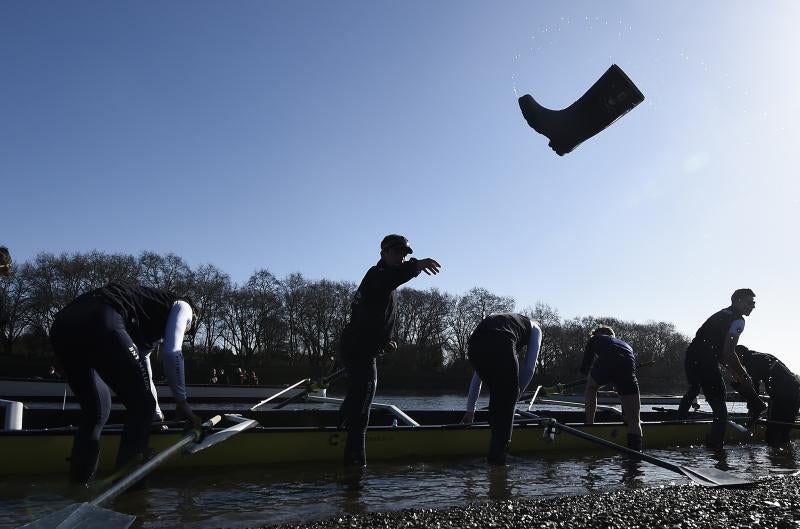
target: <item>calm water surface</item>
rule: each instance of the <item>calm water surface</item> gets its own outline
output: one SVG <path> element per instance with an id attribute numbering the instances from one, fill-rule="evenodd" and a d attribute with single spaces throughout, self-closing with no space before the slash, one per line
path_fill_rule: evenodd
<path id="1" fill-rule="evenodd" d="M 580 494 L 622 488 L 654 487 L 688 482 L 675 474 L 650 464 L 634 462 L 610 453 L 557 457 L 510 457 L 508 468 L 489 468 L 482 458 L 455 459 L 436 462 L 396 461 L 389 463 L 372 462 L 364 472 L 347 471 L 337 464 L 276 466 L 265 468 L 219 468 L 201 471 L 157 472 L 149 478 L 147 488 L 130 492 L 117 499 L 110 508 L 138 516 L 134 527 L 149 528 L 191 527 L 202 528 L 228 527 L 240 528 L 277 523 L 312 520 L 350 513 L 409 508 L 433 508 L 494 500 L 546 497 L 563 494 Z M 718 468 L 742 476 L 755 476 L 797 470 L 799 456 L 794 449 L 774 450 L 762 445 L 731 447 L 722 459 L 702 449 L 659 450 L 647 452 L 689 466 Z M 80 497 L 64 485 L 64 477 L 48 475 L 15 483 L 0 483 L 0 527 L 15 527 L 73 502 Z M 375 400 L 393 403 L 407 409 L 457 409 L 463 406 L 464 396 L 413 397 L 384 395 Z"/>

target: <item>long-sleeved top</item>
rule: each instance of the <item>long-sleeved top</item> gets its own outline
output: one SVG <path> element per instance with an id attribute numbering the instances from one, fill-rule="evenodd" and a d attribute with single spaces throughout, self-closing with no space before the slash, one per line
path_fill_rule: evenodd
<path id="1" fill-rule="evenodd" d="M 609 335 L 597 334 L 589 339 L 585 348 L 580 371 L 584 375 L 588 374 L 596 357 L 601 360 L 606 358 L 610 360 L 623 359 L 635 360 L 634 352 L 631 346 L 626 342 L 618 338 Z"/>
<path id="2" fill-rule="evenodd" d="M 714 361 L 720 363 L 726 360 L 722 358 L 726 337 L 731 334 L 741 335 L 745 326 L 744 317 L 730 306 L 717 312 L 707 319 L 699 329 L 686 351 L 686 357 L 708 362 Z"/>
<path id="3" fill-rule="evenodd" d="M 382 260 L 368 270 L 353 297 L 351 304 L 351 317 L 343 332 L 343 340 L 347 347 L 356 349 L 363 354 L 377 356 L 391 340 L 395 329 L 397 304 L 397 288 L 418 275 L 417 260 L 412 258 L 398 266 L 389 266 Z"/>
<path id="4" fill-rule="evenodd" d="M 161 355 L 163 370 L 175 400 L 186 400 L 185 366 L 182 351 L 183 337 L 192 320 L 192 308 L 186 301 L 179 300 L 177 295 L 169 291 L 138 285 L 119 283 L 111 283 L 103 287 L 89 292 L 76 299 L 99 298 L 114 308 L 122 317 L 125 322 L 126 330 L 142 355 L 145 355 L 148 369 L 152 371 L 149 365 L 149 355 L 158 343 L 163 342 L 164 346 Z M 155 386 L 151 383 L 151 391 L 155 396 Z"/>
<path id="5" fill-rule="evenodd" d="M 787 366 L 773 355 L 756 351 L 749 350 L 739 357 L 743 366 L 752 380 L 753 386 L 758 393 L 762 383 L 767 394 L 774 397 L 774 393 L 782 390 L 787 391 L 796 387 L 800 382 L 795 374 L 789 370 Z"/>

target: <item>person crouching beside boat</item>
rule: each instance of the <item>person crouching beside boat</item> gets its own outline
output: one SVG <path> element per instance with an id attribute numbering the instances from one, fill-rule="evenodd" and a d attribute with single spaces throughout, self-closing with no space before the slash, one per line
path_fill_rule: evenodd
<path id="1" fill-rule="evenodd" d="M 480 322 L 468 340 L 468 358 L 475 371 L 470 386 L 467 404 L 467 411 L 461 423 L 473 423 L 476 403 L 483 382 L 487 385 L 490 396 L 488 417 L 491 430 L 491 436 L 488 453 L 488 462 L 492 465 L 505 465 L 513 430 L 513 423 L 516 406 L 519 396 L 527 387 L 533 377 L 542 340 L 542 332 L 538 323 L 521 314 L 511 313 L 491 314 Z M 518 355 L 527 346 L 525 363 L 520 368 Z"/>
<path id="2" fill-rule="evenodd" d="M 586 345 L 580 372 L 587 377 L 585 393 L 585 423 L 589 425 L 594 424 L 595 413 L 597 405 L 597 392 L 601 386 L 612 384 L 622 400 L 623 417 L 628 426 L 627 443 L 628 447 L 641 452 L 643 443 L 640 415 L 640 392 L 636 375 L 635 354 L 632 347 L 626 342 L 616 337 L 613 328 L 602 325 L 594 329 Z"/>
<path id="3" fill-rule="evenodd" d="M 70 481 L 84 484 L 92 478 L 97 469 L 101 433 L 110 413 L 111 399 L 109 388 L 120 398 L 127 412 L 116 461 L 117 469 L 134 460 L 146 457 L 152 421 L 157 408 L 157 401 L 152 380 L 148 353 L 163 339 L 164 345 L 162 356 L 164 372 L 175 399 L 178 415 L 187 418 L 194 428 L 199 428 L 201 421 L 188 404 L 185 386 L 184 362 L 181 347 L 184 335 L 192 327 L 193 317 L 190 304 L 172 292 L 138 285 L 112 283 L 80 296 L 56 314 L 50 333 L 53 348 L 64 369 L 64 374 L 81 407 L 80 424 L 74 440 L 70 468 Z"/>
<path id="4" fill-rule="evenodd" d="M 430 258 L 405 260 L 413 251 L 404 236 L 392 234 L 382 239 L 380 261 L 368 270 L 355 293 L 351 303 L 351 317 L 342 334 L 340 353 L 348 377 L 348 389 L 340 410 L 343 422 L 347 430 L 344 458 L 345 465 L 362 466 L 366 465 L 365 441 L 371 405 L 376 391 L 377 377 L 376 357 L 382 352 L 393 352 L 397 345 L 392 339 L 396 322 L 397 299 L 396 289 L 422 272 L 431 275 L 438 274 L 440 267 L 439 263 Z"/>
<path id="5" fill-rule="evenodd" d="M 749 410 L 753 416 L 758 416 L 766 409 L 766 405 L 758 396 L 747 373 L 742 366 L 735 352 L 735 348 L 745 325 L 744 316 L 749 316 L 755 306 L 755 293 L 749 289 L 738 289 L 731 295 L 731 306 L 717 312 L 707 319 L 699 329 L 687 349 L 685 355 L 685 369 L 690 388 L 683 398 L 679 406 L 679 414 L 683 415 L 696 395 L 698 389 L 702 389 L 704 395 L 714 414 L 711 430 L 707 438 L 707 448 L 716 451 L 722 451 L 728 416 L 726 401 L 726 389 L 720 366 L 724 365 L 729 372 L 738 383 L 739 391 L 755 406 Z"/>
<path id="6" fill-rule="evenodd" d="M 773 355 L 751 350 L 743 345 L 737 345 L 735 350 L 743 367 L 751 378 L 754 390 L 758 393 L 762 383 L 767 394 L 770 398 L 767 411 L 768 422 L 765 435 L 766 441 L 770 446 L 777 447 L 788 444 L 790 440 L 792 425 L 796 420 L 800 409 L 800 377 L 789 370 L 785 364 Z M 753 416 L 752 408 L 759 409 L 759 401 L 752 401 L 752 394 L 748 400 L 748 409 Z M 734 383 L 733 387 L 738 391 L 738 384 Z M 746 392 L 743 396 L 747 397 Z"/>

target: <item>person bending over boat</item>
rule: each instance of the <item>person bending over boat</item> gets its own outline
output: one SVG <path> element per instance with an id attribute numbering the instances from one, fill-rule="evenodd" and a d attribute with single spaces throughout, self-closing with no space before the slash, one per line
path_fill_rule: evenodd
<path id="1" fill-rule="evenodd" d="M 751 350 L 743 345 L 737 345 L 735 350 L 743 366 L 751 378 L 754 389 L 758 392 L 762 383 L 767 394 L 770 398 L 767 413 L 768 421 L 774 421 L 767 423 L 765 438 L 768 444 L 774 447 L 778 447 L 789 443 L 792 425 L 796 421 L 800 407 L 800 378 L 788 369 L 786 365 L 773 355 Z M 751 394 L 748 403 L 748 410 L 752 411 L 753 406 L 758 409 L 760 400 L 753 402 Z M 738 384 L 734 383 L 733 387 L 738 391 Z"/>
<path id="2" fill-rule="evenodd" d="M 632 347 L 626 342 L 616 337 L 613 328 L 604 324 L 594 329 L 586 345 L 580 372 L 587 377 L 585 393 L 585 423 L 589 425 L 594 424 L 595 413 L 597 405 L 597 393 L 600 387 L 609 384 L 613 384 L 622 401 L 623 417 L 628 426 L 627 444 L 630 448 L 641 452 L 643 443 L 640 416 L 640 393 L 636 374 L 635 355 Z"/>
<path id="3" fill-rule="evenodd" d="M 115 392 L 125 406 L 127 413 L 116 462 L 117 469 L 136 459 L 146 457 L 152 421 L 157 408 L 148 355 L 163 338 L 162 361 L 166 377 L 175 399 L 178 416 L 187 418 L 196 429 L 201 421 L 188 404 L 185 386 L 184 362 L 181 349 L 184 334 L 190 330 L 193 322 L 192 308 L 188 302 L 172 292 L 143 286 L 118 283 L 112 283 L 80 296 L 56 314 L 50 333 L 53 348 L 64 369 L 64 374 L 80 405 L 81 411 L 79 426 L 73 444 L 70 468 L 70 481 L 84 484 L 92 478 L 97 468 L 101 433 L 110 413 L 111 399 L 109 388 Z"/>
<path id="4" fill-rule="evenodd" d="M 365 440 L 371 405 L 374 398 L 377 381 L 376 357 L 382 352 L 395 352 L 396 344 L 392 339 L 396 322 L 397 299 L 396 289 L 423 271 L 429 275 L 438 274 L 441 265 L 432 258 L 404 260 L 413 252 L 405 236 L 390 234 L 381 241 L 380 261 L 368 270 L 355 293 L 351 303 L 351 317 L 343 331 L 340 348 L 341 358 L 345 366 L 348 379 L 348 389 L 341 407 L 342 420 L 347 430 L 344 458 L 345 465 L 366 466 Z"/>
<path id="5" fill-rule="evenodd" d="M 519 396 L 529 384 L 533 376 L 542 340 L 542 332 L 538 323 L 521 314 L 511 313 L 490 314 L 480 322 L 468 340 L 468 358 L 475 371 L 470 386 L 467 404 L 467 411 L 461 422 L 469 424 L 473 422 L 476 403 L 483 382 L 487 386 L 490 396 L 488 417 L 491 430 L 491 435 L 488 453 L 488 462 L 492 465 L 504 465 L 512 436 L 514 415 Z M 518 353 L 527 345 L 527 353 L 523 367 L 519 366 Z"/>
<path id="6" fill-rule="evenodd" d="M 687 349 L 685 355 L 685 370 L 690 387 L 688 392 L 684 395 L 679 406 L 679 416 L 685 416 L 692 401 L 701 389 L 714 414 L 711 430 L 707 438 L 708 449 L 722 451 L 728 415 L 726 404 L 726 388 L 720 368 L 722 364 L 738 383 L 741 392 L 754 405 L 750 410 L 752 416 L 758 416 L 766 409 L 766 405 L 758 396 L 748 375 L 735 353 L 735 348 L 745 325 L 744 316 L 749 316 L 755 306 L 755 293 L 749 289 L 738 289 L 731 295 L 731 306 L 717 312 L 707 319 L 699 329 Z"/>

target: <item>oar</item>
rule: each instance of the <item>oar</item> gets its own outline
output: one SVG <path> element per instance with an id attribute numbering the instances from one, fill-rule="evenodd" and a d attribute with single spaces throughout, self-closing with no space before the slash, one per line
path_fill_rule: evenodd
<path id="1" fill-rule="evenodd" d="M 299 386 L 310 382 L 310 378 L 305 378 L 286 388 L 267 398 L 250 408 L 250 411 L 255 411 L 261 406 L 270 402 L 280 396 L 286 393 Z"/>
<path id="2" fill-rule="evenodd" d="M 17 529 L 127 529 L 135 520 L 135 516 L 119 513 L 99 506 L 103 503 L 108 502 L 129 488 L 174 454 L 180 451 L 187 445 L 198 440 L 202 434 L 202 430 L 192 430 L 185 435 L 177 442 L 137 468 L 90 502 L 78 503 L 73 504 L 33 522 L 23 525 Z M 218 415 L 202 424 L 204 430 L 214 427 L 222 418 Z"/>
<path id="3" fill-rule="evenodd" d="M 610 448 L 630 457 L 653 464 L 682 475 L 701 485 L 711 487 L 737 487 L 752 486 L 753 482 L 716 469 L 700 469 L 684 466 L 637 451 L 590 434 L 584 431 L 562 424 L 551 418 L 541 417 L 526 411 L 519 411 L 521 415 L 534 419 L 538 418 L 544 423 L 552 426 L 562 431 L 594 443 Z"/>
<path id="4" fill-rule="evenodd" d="M 547 399 L 539 399 L 538 403 L 556 405 L 560 406 L 585 409 L 585 403 L 577 403 L 568 401 L 564 401 Z M 600 405 L 596 405 L 596 411 L 605 411 L 610 412 L 618 416 L 623 416 L 622 411 L 612 406 Z"/>
<path id="5" fill-rule="evenodd" d="M 764 424 L 771 424 L 781 426 L 785 426 L 793 429 L 800 428 L 800 423 L 794 422 L 787 422 L 777 421 L 766 419 L 758 419 L 757 423 Z"/>
<path id="6" fill-rule="evenodd" d="M 561 393 L 567 389 L 578 386 L 584 385 L 588 380 L 586 377 L 566 383 L 558 383 L 553 386 L 543 387 L 541 388 L 541 392 L 546 395 Z M 650 366 L 656 363 L 654 359 L 649 361 L 643 362 L 636 365 L 637 369 Z M 530 391 L 521 395 L 519 401 L 527 400 L 531 395 Z"/>
<path id="7" fill-rule="evenodd" d="M 726 423 L 731 426 L 735 430 L 740 433 L 753 436 L 753 433 L 749 429 L 742 425 L 736 422 L 729 418 Z M 693 413 L 709 416 L 713 416 L 713 412 L 710 412 L 698 410 L 694 410 Z M 674 410 L 670 410 L 666 408 L 662 407 L 653 407 L 653 411 L 666 412 L 676 411 Z"/>
<path id="8" fill-rule="evenodd" d="M 274 409 L 280 409 L 291 403 L 299 400 L 305 397 L 309 393 L 324 388 L 333 381 L 344 375 L 346 372 L 346 368 L 342 368 L 326 376 L 314 383 L 310 383 L 305 390 L 293 396 L 274 407 Z"/>
<path id="9" fill-rule="evenodd" d="M 196 454 L 198 452 L 206 449 L 244 431 L 259 425 L 256 420 L 243 418 L 239 415 L 231 414 L 225 414 L 225 419 L 237 423 L 230 427 L 206 437 L 202 442 L 196 443 L 189 446 L 184 451 L 190 455 Z"/>

